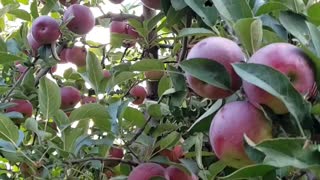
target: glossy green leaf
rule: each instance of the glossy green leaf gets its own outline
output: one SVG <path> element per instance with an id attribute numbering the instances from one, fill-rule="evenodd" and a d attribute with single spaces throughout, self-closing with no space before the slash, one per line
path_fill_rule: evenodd
<path id="1" fill-rule="evenodd" d="M 212 26 L 215 24 L 218 17 L 217 9 L 213 6 L 205 6 L 205 1 L 201 0 L 184 0 L 187 5 L 196 13 L 197 13 L 208 26 Z"/>
<path id="2" fill-rule="evenodd" d="M 251 18 L 247 18 L 245 19 L 241 19 L 235 23 L 234 28 L 237 35 L 240 40 L 244 46 L 247 51 L 251 54 L 252 54 L 261 47 L 263 36 L 263 34 L 262 23 L 260 19 Z"/>
<path id="3" fill-rule="evenodd" d="M 40 111 L 44 116 L 47 119 L 55 115 L 55 114 L 59 109 L 61 105 L 61 100 L 60 89 L 57 84 L 45 77 L 44 77 L 40 79 L 39 92 L 39 103 Z"/>
<path id="4" fill-rule="evenodd" d="M 182 29 L 179 33 L 179 37 L 190 36 L 197 36 L 195 35 L 204 36 L 211 36 L 215 35 L 214 32 L 204 28 L 186 28 Z"/>
<path id="5" fill-rule="evenodd" d="M 246 179 L 249 178 L 261 177 L 274 170 L 276 168 L 274 167 L 269 165 L 259 164 L 257 165 L 252 165 L 244 167 L 238 170 L 227 176 L 223 177 L 219 178 L 221 179 L 226 180 Z"/>
<path id="6" fill-rule="evenodd" d="M 82 105 L 81 107 L 74 110 L 72 112 L 69 118 L 71 121 L 75 121 L 87 119 L 92 119 L 94 123 L 94 126 L 98 127 L 100 129 L 105 131 L 109 131 L 111 128 L 111 118 L 107 110 L 103 105 L 97 104 L 84 104 L 86 105 Z"/>
<path id="7" fill-rule="evenodd" d="M 10 54 L 9 54 L 6 52 L 0 52 L 0 64 L 3 64 L 12 63 L 12 62 L 20 60 L 21 61 L 26 61 L 24 58 Z"/>
<path id="8" fill-rule="evenodd" d="M 103 76 L 101 64 L 97 57 L 96 56 L 93 52 L 89 51 L 86 58 L 86 68 L 89 81 L 89 82 L 91 86 L 97 93 L 101 91 L 98 90 L 101 90 L 100 85 L 101 85 L 101 81 L 103 78 Z"/>
<path id="9" fill-rule="evenodd" d="M 259 9 L 255 12 L 256 16 L 259 16 L 263 14 L 267 14 L 275 11 L 281 11 L 286 10 L 289 8 L 283 4 L 279 2 L 269 2 L 267 3 L 266 3 L 259 7 Z"/>
<path id="10" fill-rule="evenodd" d="M 180 66 L 186 73 L 191 75 L 207 83 L 223 89 L 228 90 L 230 89 L 231 83 L 230 77 L 227 71 L 223 65 L 215 61 L 210 60 L 206 59 L 188 59 L 190 60 L 186 60 L 181 63 L 180 62 Z"/>
<path id="11" fill-rule="evenodd" d="M 14 144 L 18 144 L 17 143 L 19 139 L 19 131 L 17 126 L 8 118 L 2 114 L 0 114 L 0 138 L 6 141 L 8 141 Z"/>
<path id="12" fill-rule="evenodd" d="M 240 19 L 245 18 L 251 18 L 253 17 L 253 13 L 249 5 L 247 0 L 222 0 L 224 1 L 218 0 L 212 0 L 212 1 L 222 17 L 226 18 L 228 21 L 235 22 Z"/>
<path id="13" fill-rule="evenodd" d="M 154 59 L 145 59 L 141 60 L 133 64 L 130 68 L 131 71 L 149 71 L 160 70 L 164 70 L 164 62 L 163 64 L 160 60 Z"/>

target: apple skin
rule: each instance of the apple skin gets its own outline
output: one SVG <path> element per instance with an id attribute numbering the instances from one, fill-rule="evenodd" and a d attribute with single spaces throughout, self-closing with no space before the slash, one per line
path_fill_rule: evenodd
<path id="1" fill-rule="evenodd" d="M 69 6 L 65 12 L 64 11 L 63 22 L 69 21 L 68 20 L 73 16 L 75 17 L 67 24 L 67 28 L 74 33 L 79 35 L 83 35 L 88 33 L 92 30 L 95 25 L 95 19 L 90 9 L 86 6 L 77 4 L 72 4 L 74 5 Z"/>
<path id="2" fill-rule="evenodd" d="M 137 85 L 135 86 L 129 91 L 130 95 L 134 97 L 135 99 L 132 103 L 136 105 L 138 105 L 142 104 L 147 96 L 147 93 L 144 87 Z"/>
<path id="3" fill-rule="evenodd" d="M 198 177 L 195 175 L 194 174 L 190 175 L 182 170 L 174 166 L 168 166 L 170 167 L 166 168 L 165 172 L 165 176 L 167 180 L 198 180 Z"/>
<path id="4" fill-rule="evenodd" d="M 125 0 L 109 0 L 111 3 L 116 4 L 120 4 Z"/>
<path id="5" fill-rule="evenodd" d="M 60 89 L 61 95 L 61 109 L 65 109 L 72 108 L 78 103 L 79 103 L 81 99 L 81 95 L 79 90 L 71 86 L 65 86 Z"/>
<path id="6" fill-rule="evenodd" d="M 135 39 L 139 38 L 140 36 L 133 27 L 129 25 L 127 21 L 112 21 L 110 24 L 110 34 L 112 37 L 112 34 L 122 34 L 132 36 L 130 37 L 134 38 L 127 41 L 126 40 L 123 42 L 123 46 L 129 48 L 135 45 L 136 41 Z"/>
<path id="7" fill-rule="evenodd" d="M 31 48 L 31 54 L 33 57 L 37 56 L 38 52 L 38 50 L 42 45 L 42 44 L 36 41 L 33 37 L 31 33 L 27 35 L 27 37 L 28 43 Z"/>
<path id="8" fill-rule="evenodd" d="M 313 70 L 308 63 L 309 59 L 304 53 L 303 51 L 293 45 L 286 43 L 275 43 L 266 46 L 260 49 L 252 55 L 248 62 L 248 63 L 252 63 L 261 64 L 271 67 L 280 72 L 288 77 L 295 88 L 300 94 L 305 95 L 312 95 L 313 89 L 315 83 L 315 79 Z M 254 85 L 244 81 L 243 84 L 244 91 L 246 94 L 250 102 L 253 103 L 256 107 L 260 107 L 260 105 L 265 105 L 273 110 L 277 114 L 283 114 L 288 113 L 288 110 L 282 101 L 258 87 Z"/>
<path id="9" fill-rule="evenodd" d="M 66 54 L 68 50 L 67 48 L 63 48 L 59 54 L 59 57 L 61 61 L 58 63 L 63 64 L 68 63 L 66 56 Z"/>
<path id="10" fill-rule="evenodd" d="M 73 4 L 78 4 L 78 0 L 59 0 L 60 3 L 65 6 L 68 7 Z"/>
<path id="11" fill-rule="evenodd" d="M 116 147 L 111 147 L 108 153 L 108 157 L 112 158 L 116 158 L 121 159 L 124 157 L 124 152 L 122 148 Z M 105 165 L 110 167 L 114 167 L 118 165 L 121 162 L 111 161 L 105 161 Z"/>
<path id="12" fill-rule="evenodd" d="M 126 28 L 126 24 L 128 24 L 124 21 L 112 21 L 109 26 L 111 34 L 114 33 L 121 34 L 125 34 L 127 33 Z"/>
<path id="13" fill-rule="evenodd" d="M 96 103 L 97 102 L 97 98 L 96 97 L 88 96 L 83 96 L 81 99 L 80 104 L 81 102 L 81 105 L 93 103 Z"/>
<path id="14" fill-rule="evenodd" d="M 58 23 L 56 20 L 49 16 L 40 16 L 34 20 L 32 24 L 31 31 L 32 36 L 36 42 L 38 42 L 43 45 L 46 44 L 50 44 L 58 40 L 61 34 Z"/>
<path id="15" fill-rule="evenodd" d="M 169 160 L 173 162 L 179 163 L 180 161 L 178 160 L 184 156 L 184 154 L 183 149 L 181 145 L 178 145 L 176 146 L 171 150 L 167 149 L 162 150 L 159 154 L 160 154 L 160 155 L 168 157 Z"/>
<path id="16" fill-rule="evenodd" d="M 210 127 L 209 136 L 211 145 L 217 157 L 229 166 L 236 168 L 240 168 L 247 165 L 253 164 L 245 152 L 243 143 L 244 143 L 243 136 L 244 138 L 245 133 L 253 142 L 258 143 L 264 140 L 272 138 L 272 128 L 268 121 L 262 112 L 254 106 L 248 101 L 235 101 L 237 102 L 232 102 L 225 105 L 219 110 L 213 119 Z"/>
<path id="17" fill-rule="evenodd" d="M 66 60 L 71 63 L 75 64 L 78 67 L 84 67 L 86 64 L 86 60 L 87 50 L 83 47 L 74 46 L 74 47 L 66 49 L 65 56 Z"/>
<path id="18" fill-rule="evenodd" d="M 204 39 L 199 42 L 195 45 L 193 47 L 188 54 L 187 59 L 199 58 L 203 58 L 218 62 L 224 66 L 229 74 L 231 78 L 231 91 L 222 89 L 206 83 L 196 78 L 191 76 L 190 74 L 186 73 L 186 78 L 189 85 L 192 90 L 197 94 L 202 97 L 212 99 L 216 99 L 225 98 L 233 94 L 233 92 L 239 89 L 241 85 L 241 80 L 239 76 L 234 71 L 231 64 L 234 63 L 244 61 L 245 56 L 240 47 L 234 42 L 228 39 L 220 37 L 210 37 L 205 39 Z"/>
<path id="19" fill-rule="evenodd" d="M 164 73 L 165 72 L 159 71 L 148 71 L 144 73 L 146 79 L 154 81 L 158 81 L 159 80 L 163 77 Z"/>
<path id="20" fill-rule="evenodd" d="M 112 75 L 111 75 L 110 71 L 106 70 L 103 70 L 103 74 L 104 78 L 109 79 L 110 79 Z"/>
<path id="21" fill-rule="evenodd" d="M 161 165 L 154 163 L 143 163 L 139 165 L 132 170 L 128 177 L 128 180 L 149 180 L 154 177 L 165 177 L 165 169 Z"/>
<path id="22" fill-rule="evenodd" d="M 161 8 L 161 0 L 141 0 L 142 3 L 147 7 L 151 9 L 155 9 L 160 10 Z"/>
<path id="23" fill-rule="evenodd" d="M 6 109 L 6 112 L 18 112 L 22 114 L 23 114 L 24 117 L 30 117 L 32 116 L 33 108 L 32 104 L 27 100 L 16 99 L 9 102 L 14 103 L 17 105 L 13 107 L 11 107 Z"/>

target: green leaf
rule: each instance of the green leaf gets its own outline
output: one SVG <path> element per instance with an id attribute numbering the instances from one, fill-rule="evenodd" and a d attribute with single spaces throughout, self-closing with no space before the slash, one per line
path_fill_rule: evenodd
<path id="1" fill-rule="evenodd" d="M 231 84 L 230 76 L 229 75 L 227 71 L 223 65 L 215 61 L 210 60 L 206 59 L 188 59 L 190 60 L 186 60 L 181 63 L 180 62 L 180 67 L 187 73 L 209 84 L 226 90 L 230 90 Z"/>
<path id="2" fill-rule="evenodd" d="M 183 1 L 185 0 L 171 0 L 172 7 L 176 10 L 180 10 L 186 7 L 188 5 Z"/>
<path id="3" fill-rule="evenodd" d="M 266 140 L 256 145 L 252 146 L 256 149 L 264 153 L 266 156 L 263 163 L 267 165 L 271 165 L 272 166 L 281 168 L 282 167 L 293 167 L 301 169 L 315 168 L 315 165 L 319 167 L 320 157 L 320 152 L 317 150 L 316 145 L 310 144 L 306 147 L 306 139 L 300 138 L 278 138 L 276 139 L 272 139 Z"/>
<path id="4" fill-rule="evenodd" d="M 33 0 L 30 6 L 31 16 L 32 14 L 33 19 L 37 19 L 35 18 L 39 17 L 38 9 L 37 5 L 38 1 L 37 0 Z"/>
<path id="5" fill-rule="evenodd" d="M 308 16 L 309 19 L 317 25 L 320 25 L 320 3 L 316 3 L 314 4 L 308 8 L 307 12 Z"/>
<path id="6" fill-rule="evenodd" d="M 56 114 L 59 109 L 61 105 L 61 100 L 60 89 L 57 84 L 45 77 L 42 77 L 40 80 L 39 93 L 39 103 L 40 111 L 44 116 L 47 120 L 48 119 Z"/>
<path id="7" fill-rule="evenodd" d="M 235 22 L 240 19 L 245 18 L 251 18 L 253 17 L 253 13 L 247 1 L 248 0 L 222 0 L 224 1 L 218 0 L 212 0 L 212 1 L 222 17 L 226 18 L 228 21 Z"/>
<path id="8" fill-rule="evenodd" d="M 100 63 L 98 59 L 94 53 L 90 51 L 89 51 L 86 57 L 86 67 L 88 75 L 89 82 L 92 87 L 95 91 L 96 93 L 101 92 L 98 90 L 102 90 L 100 88 L 101 81 L 103 78 L 102 68 Z"/>
<path id="9" fill-rule="evenodd" d="M 11 63 L 15 61 L 26 61 L 24 58 L 10 54 L 9 54 L 6 52 L 0 52 L 0 64 L 4 64 Z"/>
<path id="10" fill-rule="evenodd" d="M 51 10 L 53 9 L 57 2 L 58 1 L 52 0 L 46 0 L 46 2 L 44 6 L 40 11 L 42 15 L 48 15 Z"/>
<path id="11" fill-rule="evenodd" d="M 164 70 L 164 62 L 163 64 L 160 60 L 154 59 L 145 59 L 141 60 L 133 64 L 130 68 L 131 71 L 149 71 L 160 70 Z"/>
<path id="12" fill-rule="evenodd" d="M 19 139 L 19 131 L 17 126 L 8 118 L 2 114 L 0 114 L 0 138 L 4 140 L 8 141 L 14 144 L 17 144 Z"/>
<path id="13" fill-rule="evenodd" d="M 212 36 L 216 34 L 214 32 L 204 28 L 185 28 L 183 29 L 179 32 L 179 33 L 178 37 L 193 36 L 199 35 L 200 36 Z"/>
<path id="14" fill-rule="evenodd" d="M 113 86 L 114 88 L 114 86 L 126 81 L 132 79 L 136 76 L 138 75 L 132 72 L 124 71 L 125 72 L 121 72 L 114 77 L 109 81 L 111 83 L 108 83 L 108 88 L 110 91 Z"/>
<path id="15" fill-rule="evenodd" d="M 24 10 L 20 9 L 15 9 L 8 12 L 8 13 L 13 15 L 16 16 L 16 17 L 26 21 L 31 21 L 31 18 L 30 13 Z"/>
<path id="16" fill-rule="evenodd" d="M 218 16 L 217 9 L 213 6 L 205 6 L 204 4 L 205 2 L 201 0 L 184 0 L 187 5 L 196 13 L 197 13 L 208 26 L 212 26 L 216 23 Z"/>
<path id="17" fill-rule="evenodd" d="M 142 128 L 146 121 L 145 117 L 143 113 L 137 109 L 131 107 L 127 107 L 124 112 L 123 117 L 126 122 L 122 125 L 128 128 L 130 127 L 137 126 L 138 128 Z"/>
<path id="18" fill-rule="evenodd" d="M 305 18 L 302 16 L 301 15 L 290 12 L 281 12 L 280 15 L 279 19 L 281 23 L 285 28 L 286 30 L 292 34 L 304 45 L 308 44 L 309 40 L 307 35 L 309 34 L 308 29 L 305 22 Z"/>
<path id="19" fill-rule="evenodd" d="M 234 26 L 234 29 L 237 35 L 247 51 L 251 54 L 252 54 L 261 47 L 263 36 L 263 32 L 262 23 L 260 19 L 251 18 L 247 18 L 245 19 L 241 19 L 236 22 Z"/>
<path id="20" fill-rule="evenodd" d="M 203 138 L 203 134 L 201 133 L 196 133 L 198 134 L 194 137 L 196 138 L 195 145 L 196 159 L 198 166 L 200 169 L 204 169 L 202 162 L 202 154 Z"/>
<path id="21" fill-rule="evenodd" d="M 75 121 L 87 119 L 92 119 L 94 123 L 94 127 L 95 126 L 101 129 L 101 130 L 108 131 L 111 129 L 111 118 L 105 107 L 99 104 L 92 103 L 94 104 L 86 104 L 81 106 L 80 108 L 73 110 L 69 118 L 71 121 Z"/>
<path id="22" fill-rule="evenodd" d="M 162 117 L 170 114 L 170 112 L 169 108 L 166 104 L 162 103 L 158 104 L 156 103 L 152 103 L 147 105 L 147 111 L 149 115 L 156 118 L 160 118 Z"/>
<path id="23" fill-rule="evenodd" d="M 172 83 L 170 77 L 169 77 L 165 75 L 160 79 L 158 86 L 158 96 L 162 96 L 166 91 L 167 90 L 171 88 L 172 87 Z"/>
<path id="24" fill-rule="evenodd" d="M 203 120 L 208 117 L 214 113 L 218 110 L 219 110 L 223 103 L 223 101 L 224 100 L 220 99 L 216 101 L 208 110 L 197 119 L 187 131 L 191 131 L 195 126 Z"/>
<path id="25" fill-rule="evenodd" d="M 277 2 L 269 2 L 267 3 L 266 3 L 259 7 L 259 8 L 255 14 L 257 15 L 255 16 L 259 16 L 261 15 L 270 13 L 276 11 L 280 11 L 287 10 L 288 8 L 288 7 L 281 3 Z"/>
<path id="26" fill-rule="evenodd" d="M 252 165 L 244 167 L 238 170 L 227 176 L 219 178 L 225 180 L 243 179 L 258 177 L 261 177 L 274 170 L 276 168 L 274 167 L 269 165 L 259 164 L 257 165 Z"/>
<path id="27" fill-rule="evenodd" d="M 179 132 L 173 131 L 175 132 L 172 132 L 165 137 L 161 139 L 161 140 L 156 143 L 160 146 L 161 150 L 164 149 L 174 146 L 179 140 L 181 136 Z M 157 148 L 157 145 L 156 146 Z"/>
<path id="28" fill-rule="evenodd" d="M 310 105 L 307 101 L 305 101 L 298 91 L 292 85 L 287 77 L 278 71 L 270 67 L 264 65 L 258 64 L 249 63 L 247 64 L 233 64 L 234 69 L 239 76 L 244 80 L 250 83 L 255 85 L 273 95 L 279 99 L 285 104 L 289 111 L 298 122 L 297 123 L 309 120 L 309 114 L 311 110 Z"/>
<path id="29" fill-rule="evenodd" d="M 218 161 L 210 165 L 208 170 L 209 170 L 211 177 L 209 178 L 214 179 L 215 179 L 217 175 L 227 167 L 222 161 Z"/>

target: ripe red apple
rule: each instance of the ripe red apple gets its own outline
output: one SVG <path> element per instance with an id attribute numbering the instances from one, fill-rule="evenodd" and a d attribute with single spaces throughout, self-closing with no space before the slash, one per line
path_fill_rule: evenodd
<path id="1" fill-rule="evenodd" d="M 63 64 L 68 63 L 66 56 L 67 48 L 64 48 L 60 51 L 59 56 L 59 57 L 61 61 L 58 63 Z"/>
<path id="2" fill-rule="evenodd" d="M 116 158 L 121 159 L 124 157 L 124 152 L 122 148 L 116 147 L 111 147 L 108 153 L 108 157 L 112 158 Z M 105 165 L 110 167 L 114 167 L 118 165 L 119 163 L 120 162 L 112 161 L 105 161 Z"/>
<path id="3" fill-rule="evenodd" d="M 86 65 L 86 60 L 87 50 L 83 47 L 74 46 L 74 47 L 66 49 L 65 56 L 66 60 L 71 63 L 75 64 L 78 67 L 82 67 Z"/>
<path id="4" fill-rule="evenodd" d="M 69 6 L 67 10 L 64 12 L 63 21 L 66 22 L 73 16 L 74 16 L 71 21 L 70 20 L 67 26 L 68 29 L 76 34 L 81 35 L 87 34 L 95 25 L 95 19 L 90 9 L 86 6 L 77 4 L 72 4 L 74 5 Z"/>
<path id="5" fill-rule="evenodd" d="M 186 74 L 187 81 L 190 87 L 194 92 L 202 97 L 213 99 L 225 98 L 231 95 L 235 91 L 239 89 L 241 85 L 241 80 L 239 76 L 234 71 L 231 64 L 237 62 L 244 61 L 245 57 L 240 47 L 234 42 L 228 39 L 220 37 L 210 37 L 205 39 L 204 39 L 199 42 L 192 48 L 188 54 L 187 59 L 200 58 L 208 59 L 217 62 L 221 64 L 225 67 L 231 78 L 231 91 L 225 90 L 206 83 L 194 77 L 187 73 Z"/>
<path id="6" fill-rule="evenodd" d="M 142 3 L 147 7 L 153 9 L 159 9 L 157 10 L 161 9 L 161 0 L 141 0 Z"/>
<path id="7" fill-rule="evenodd" d="M 92 103 L 96 103 L 97 102 L 97 98 L 96 97 L 88 96 L 83 96 L 81 99 L 80 104 L 81 102 L 81 105 Z"/>
<path id="8" fill-rule="evenodd" d="M 249 102 L 245 101 L 235 101 L 227 104 L 220 109 L 217 113 L 213 119 L 210 127 L 209 136 L 211 145 L 217 157 L 228 165 L 235 168 L 239 168 L 253 163 L 248 157 L 244 149 L 243 140 L 245 133 L 253 142 L 258 143 L 266 139 L 272 138 L 272 128 L 268 121 L 262 112 L 254 106 Z"/>
<path id="9" fill-rule="evenodd" d="M 112 75 L 111 75 L 110 71 L 106 70 L 103 70 L 103 74 L 104 78 L 108 79 L 111 78 Z"/>
<path id="10" fill-rule="evenodd" d="M 120 34 L 126 34 L 126 27 L 127 23 L 124 21 L 112 21 L 109 26 L 111 34 L 113 33 Z"/>
<path id="11" fill-rule="evenodd" d="M 58 40 L 60 36 L 61 32 L 60 31 L 58 22 L 56 20 L 49 16 L 40 16 L 33 21 L 31 29 L 32 36 L 36 42 L 38 42 L 43 45 L 44 44 L 50 44 Z"/>
<path id="12" fill-rule="evenodd" d="M 52 67 L 51 66 L 50 72 L 52 73 L 56 72 L 57 69 L 57 65 L 56 65 Z"/>
<path id="13" fill-rule="evenodd" d="M 123 45 L 125 47 L 129 47 L 127 48 L 134 46 L 135 43 L 137 38 L 140 37 L 139 35 L 133 27 L 129 25 L 127 21 L 112 21 L 110 24 L 110 35 L 112 36 L 114 34 L 119 34 L 128 35 L 132 37 L 132 39 L 126 40 L 124 40 Z"/>
<path id="14" fill-rule="evenodd" d="M 16 99 L 9 102 L 13 103 L 17 104 L 16 105 L 12 107 L 6 109 L 6 112 L 18 112 L 22 114 L 23 114 L 24 117 L 30 117 L 32 116 L 33 108 L 32 104 L 27 100 Z"/>
<path id="15" fill-rule="evenodd" d="M 65 86 L 60 89 L 61 95 L 61 108 L 64 109 L 73 108 L 81 99 L 81 95 L 79 90 L 71 86 Z"/>
<path id="16" fill-rule="evenodd" d="M 125 0 L 109 0 L 111 3 L 116 4 L 120 4 Z"/>
<path id="17" fill-rule="evenodd" d="M 147 93 L 144 87 L 137 85 L 132 88 L 131 89 L 129 93 L 131 93 L 129 94 L 135 98 L 135 100 L 131 103 L 138 105 L 142 104 L 147 96 Z"/>
<path id="18" fill-rule="evenodd" d="M 134 38 L 138 38 L 141 36 L 139 34 L 131 25 L 127 24 L 126 27 L 126 34 L 127 34 L 132 37 Z"/>
<path id="19" fill-rule="evenodd" d="M 167 180 L 198 180 L 198 177 L 195 175 L 194 174 L 190 175 L 182 170 L 174 166 L 168 166 L 170 167 L 166 168 L 165 172 L 165 176 Z"/>
<path id="20" fill-rule="evenodd" d="M 41 43 L 37 42 L 33 37 L 31 33 L 27 35 L 27 37 L 28 43 L 31 48 L 32 53 L 31 54 L 34 58 L 38 53 L 38 49 L 42 46 Z"/>
<path id="21" fill-rule="evenodd" d="M 160 177 L 165 177 L 165 170 L 161 165 L 154 163 L 143 163 L 139 165 L 132 170 L 128 177 L 128 180 L 150 180 L 151 178 Z"/>
<path id="22" fill-rule="evenodd" d="M 293 45 L 286 43 L 275 43 L 266 46 L 260 49 L 255 53 L 251 57 L 248 62 L 251 63 L 261 64 L 272 67 L 288 77 L 291 82 L 297 91 L 304 95 L 312 95 L 315 81 L 314 73 L 311 66 L 308 64 L 309 58 L 305 55 L 303 51 Z M 253 85 L 249 83 L 244 81 L 243 86 L 245 92 L 248 98 L 255 106 L 259 107 L 260 104 L 265 105 L 272 109 L 275 113 L 279 114 L 283 114 L 288 112 L 288 110 L 284 104 L 278 99 L 260 88 Z"/>
<path id="23" fill-rule="evenodd" d="M 159 154 L 160 154 L 160 155 L 168 157 L 168 158 L 170 161 L 179 163 L 180 161 L 178 160 L 184 156 L 184 154 L 183 149 L 181 145 L 178 145 L 176 146 L 171 150 L 167 149 L 162 150 Z"/>
<path id="24" fill-rule="evenodd" d="M 73 4 L 78 4 L 78 0 L 59 0 L 60 3 L 65 6 L 68 7 Z"/>

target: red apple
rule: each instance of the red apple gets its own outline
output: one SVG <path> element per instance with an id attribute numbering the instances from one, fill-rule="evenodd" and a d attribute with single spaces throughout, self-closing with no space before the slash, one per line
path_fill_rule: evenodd
<path id="1" fill-rule="evenodd" d="M 52 67 L 51 66 L 50 72 L 52 73 L 56 72 L 57 69 L 57 65 L 56 65 Z"/>
<path id="2" fill-rule="evenodd" d="M 153 9 L 159 9 L 157 10 L 161 9 L 161 0 L 141 0 L 142 3 L 147 7 Z"/>
<path id="3" fill-rule="evenodd" d="M 66 56 L 67 48 L 63 48 L 59 54 L 59 57 L 61 61 L 58 63 L 63 64 L 68 63 Z"/>
<path id="4" fill-rule="evenodd" d="M 234 42 L 228 39 L 220 37 L 210 37 L 205 39 L 204 39 L 199 42 L 192 48 L 188 54 L 187 59 L 200 58 L 208 59 L 217 62 L 221 64 L 225 67 L 231 78 L 231 91 L 222 89 L 206 83 L 194 77 L 187 73 L 186 74 L 187 81 L 190 87 L 194 92 L 202 97 L 213 99 L 225 98 L 233 94 L 233 92 L 239 89 L 241 85 L 241 80 L 239 76 L 234 71 L 231 64 L 237 62 L 244 61 L 245 57 L 240 47 Z"/>
<path id="5" fill-rule="evenodd" d="M 112 158 L 116 158 L 121 159 L 124 157 L 124 153 L 122 148 L 116 147 L 111 147 L 108 153 L 108 157 Z M 119 163 L 120 162 L 112 161 L 105 161 L 105 165 L 110 167 L 114 167 L 118 165 Z"/>
<path id="6" fill-rule="evenodd" d="M 16 99 L 9 102 L 17 104 L 13 107 L 8 108 L 7 107 L 6 112 L 18 112 L 22 114 L 24 114 L 22 115 L 26 117 L 30 117 L 32 116 L 33 108 L 32 104 L 27 100 Z"/>
<path id="7" fill-rule="evenodd" d="M 96 103 L 97 102 L 97 98 L 96 97 L 88 96 L 83 96 L 81 99 L 80 103 L 83 105 L 86 104 L 92 103 Z"/>
<path id="8" fill-rule="evenodd" d="M 264 65 L 269 66 L 287 76 L 297 91 L 304 95 L 312 95 L 315 81 L 314 73 L 312 67 L 308 63 L 309 59 L 303 51 L 293 45 L 286 43 L 275 43 L 266 46 L 260 49 L 255 53 L 252 56 L 249 60 L 249 63 L 263 64 Z M 272 109 L 275 113 L 279 114 L 283 114 L 288 112 L 288 110 L 284 104 L 278 99 L 272 95 L 261 89 L 247 82 L 243 82 L 243 87 L 246 94 L 248 98 L 255 106 L 259 107 L 259 105 L 265 105 Z"/>
<path id="9" fill-rule="evenodd" d="M 68 7 L 73 4 L 78 4 L 78 0 L 59 0 L 60 3 L 65 6 Z"/>
<path id="10" fill-rule="evenodd" d="M 249 165 L 253 163 L 248 157 L 244 149 L 244 142 L 243 140 L 245 133 L 253 142 L 258 143 L 264 140 L 272 138 L 272 128 L 268 121 L 262 112 L 254 106 L 249 102 L 245 101 L 235 101 L 227 104 L 220 109 L 215 116 L 212 121 L 209 133 L 210 142 L 215 153 L 218 158 L 224 162 L 229 166 L 236 168 L 240 168 L 244 166 Z"/>
<path id="11" fill-rule="evenodd" d="M 81 99 L 81 95 L 79 90 L 71 86 L 65 86 L 60 89 L 61 95 L 61 108 L 64 109 L 73 108 Z"/>
<path id="12" fill-rule="evenodd" d="M 67 28 L 71 31 L 75 33 L 75 34 L 82 35 L 89 33 L 95 25 L 95 19 L 90 9 L 86 6 L 77 4 L 72 4 L 74 5 L 69 6 L 67 10 L 64 12 L 63 21 L 65 22 L 69 21 L 68 25 L 67 23 Z M 73 17 L 72 20 L 71 19 L 70 21 L 71 17 Z"/>
<path id="13" fill-rule="evenodd" d="M 157 81 L 161 79 L 164 74 L 164 72 L 160 71 L 148 71 L 144 73 L 144 74 L 146 78 L 146 79 L 154 81 Z"/>
<path id="14" fill-rule="evenodd" d="M 31 48 L 32 53 L 30 54 L 34 57 L 37 56 L 38 52 L 38 49 L 42 46 L 41 43 L 37 42 L 33 37 L 31 33 L 27 35 L 27 37 L 28 43 Z"/>
<path id="15" fill-rule="evenodd" d="M 165 170 L 161 165 L 154 163 L 143 163 L 139 165 L 132 170 L 128 177 L 128 180 L 150 180 L 151 178 L 160 177 L 165 177 Z"/>
<path id="16" fill-rule="evenodd" d="M 125 0 L 109 0 L 111 3 L 116 4 L 120 4 Z"/>
<path id="17" fill-rule="evenodd" d="M 132 88 L 131 89 L 129 93 L 131 93 L 129 94 L 135 98 L 135 100 L 131 103 L 138 105 L 142 104 L 147 96 L 147 93 L 144 87 L 138 85 L 136 86 L 135 86 Z"/>
<path id="18" fill-rule="evenodd" d="M 109 26 L 111 34 L 113 33 L 118 34 L 126 34 L 127 30 L 126 29 L 127 23 L 124 21 L 112 21 Z"/>
<path id="19" fill-rule="evenodd" d="M 174 166 L 168 166 L 170 167 L 166 168 L 165 172 L 165 176 L 167 180 L 198 180 L 198 177 L 195 175 L 194 174 L 190 175 L 182 170 Z"/>
<path id="20" fill-rule="evenodd" d="M 111 75 L 110 71 L 106 70 L 103 70 L 103 74 L 104 78 L 108 79 L 111 78 L 112 75 Z"/>
<path id="21" fill-rule="evenodd" d="M 86 65 L 86 60 L 87 50 L 83 47 L 74 46 L 74 47 L 66 49 L 65 56 L 68 62 L 75 64 L 78 67 L 82 67 Z"/>
<path id="22" fill-rule="evenodd" d="M 139 34 L 131 25 L 127 24 L 126 27 L 126 34 L 127 34 L 132 37 L 134 38 L 138 38 L 141 36 Z"/>
<path id="23" fill-rule="evenodd" d="M 171 150 L 167 149 L 162 150 L 159 154 L 160 154 L 160 155 L 168 157 L 168 158 L 170 161 L 179 163 L 180 161 L 178 160 L 184 156 L 184 154 L 183 149 L 181 145 L 178 145 L 176 146 Z"/>
<path id="24" fill-rule="evenodd" d="M 49 16 L 40 16 L 33 21 L 31 29 L 32 36 L 36 42 L 38 42 L 43 45 L 44 44 L 50 44 L 58 40 L 60 36 L 60 31 L 58 22 L 56 20 Z"/>

